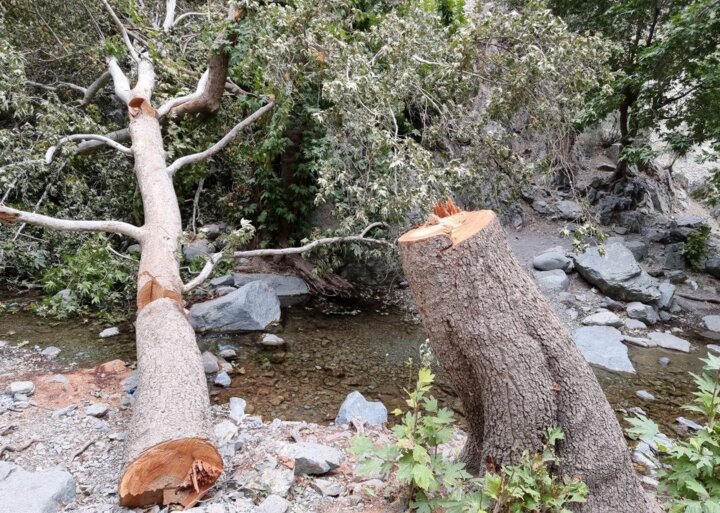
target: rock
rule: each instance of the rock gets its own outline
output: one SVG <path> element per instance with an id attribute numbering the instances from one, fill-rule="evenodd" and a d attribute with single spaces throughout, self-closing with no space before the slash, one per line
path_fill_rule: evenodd
<path id="1" fill-rule="evenodd" d="M 626 328 L 630 330 L 643 330 L 647 329 L 647 325 L 641 321 L 636 319 L 626 319 L 624 323 Z"/>
<path id="2" fill-rule="evenodd" d="M 720 278 L 720 254 L 709 257 L 705 263 L 705 272 L 717 278 Z"/>
<path id="3" fill-rule="evenodd" d="M 238 423 L 244 418 L 245 414 L 246 402 L 244 399 L 236 397 L 231 397 L 229 400 L 230 418 Z"/>
<path id="4" fill-rule="evenodd" d="M 276 335 L 272 334 L 265 334 L 262 338 L 259 343 L 262 346 L 272 348 L 283 347 L 286 345 L 284 340 Z"/>
<path id="5" fill-rule="evenodd" d="M 637 397 L 643 400 L 649 401 L 653 401 L 657 398 L 651 393 L 645 390 L 638 390 L 635 394 Z"/>
<path id="6" fill-rule="evenodd" d="M 720 345 L 710 344 L 709 343 L 706 347 L 708 351 L 713 353 L 716 354 L 720 354 Z"/>
<path id="7" fill-rule="evenodd" d="M 282 452 L 285 456 L 294 458 L 295 462 L 294 471 L 295 475 L 321 475 L 331 471 L 340 466 L 345 458 L 343 452 L 335 448 L 311 442 L 305 442 L 287 445 Z"/>
<path id="8" fill-rule="evenodd" d="M 231 348 L 224 348 L 226 349 L 222 349 L 219 353 L 219 356 L 227 360 L 233 360 L 237 358 L 237 352 L 235 349 Z"/>
<path id="9" fill-rule="evenodd" d="M 532 202 L 531 206 L 537 213 L 545 215 L 553 213 L 546 202 L 541 200 L 536 200 Z"/>
<path id="10" fill-rule="evenodd" d="M 189 319 L 192 326 L 199 332 L 212 331 L 223 332 L 264 330 L 271 323 L 279 320 L 281 314 L 279 300 L 275 293 L 264 282 L 254 281 L 227 295 L 205 302 L 196 304 L 191 307 Z"/>
<path id="11" fill-rule="evenodd" d="M 215 292 L 218 297 L 224 296 L 233 292 L 237 290 L 235 287 L 223 286 L 215 288 Z"/>
<path id="12" fill-rule="evenodd" d="M 125 371 L 127 366 L 124 361 L 119 359 L 109 361 L 105 362 L 97 366 L 94 372 L 99 375 L 104 374 L 117 374 Z"/>
<path id="13" fill-rule="evenodd" d="M 214 426 L 213 431 L 213 437 L 217 445 L 219 452 L 224 456 L 232 456 L 235 452 L 235 446 L 233 439 L 238 435 L 238 426 L 232 422 L 227 420 L 224 420 Z"/>
<path id="14" fill-rule="evenodd" d="M 668 312 L 664 310 L 661 310 L 659 313 L 659 317 L 661 321 L 666 322 L 670 321 L 672 319 L 672 315 Z"/>
<path id="15" fill-rule="evenodd" d="M 341 484 L 335 481 L 324 479 L 315 479 L 311 484 L 312 487 L 320 493 L 324 497 L 336 497 L 340 496 L 343 492 L 343 488 Z"/>
<path id="16" fill-rule="evenodd" d="M 652 306 L 637 302 L 632 302 L 627 305 L 626 310 L 628 317 L 638 320 L 651 325 L 657 323 L 659 319 L 658 314 Z"/>
<path id="17" fill-rule="evenodd" d="M 89 416 L 98 418 L 103 417 L 108 413 L 110 409 L 110 405 L 105 403 L 95 403 L 85 408 L 85 414 Z"/>
<path id="18" fill-rule="evenodd" d="M 563 219 L 573 221 L 583 218 L 583 211 L 579 203 L 575 201 L 567 200 L 563 200 L 556 203 L 555 207 L 559 213 L 560 217 Z"/>
<path id="19" fill-rule="evenodd" d="M 56 357 L 60 354 L 61 350 L 60 348 L 53 346 L 49 346 L 47 347 L 41 351 L 41 355 L 42 355 L 48 358 L 52 359 Z"/>
<path id="20" fill-rule="evenodd" d="M 277 495 L 270 495 L 256 508 L 255 513 L 285 513 L 289 510 L 290 506 L 290 502 L 284 498 Z"/>
<path id="21" fill-rule="evenodd" d="M 535 271 L 533 274 L 540 288 L 545 291 L 563 290 L 567 288 L 569 284 L 569 280 L 565 273 L 561 270 L 552 270 L 550 271 Z"/>
<path id="22" fill-rule="evenodd" d="M 69 379 L 65 376 L 61 374 L 55 374 L 51 380 L 52 383 L 59 383 L 65 385 L 71 384 L 70 383 Z"/>
<path id="23" fill-rule="evenodd" d="M 14 408 L 14 403 L 13 398 L 9 396 L 4 394 L 0 394 L 0 415 Z"/>
<path id="24" fill-rule="evenodd" d="M 36 472 L 29 472 L 12 463 L 0 461 L 0 509 L 4 513 L 54 513 L 62 510 L 74 500 L 76 492 L 74 479 L 70 473 L 59 469 Z"/>
<path id="25" fill-rule="evenodd" d="M 614 143 L 605 149 L 605 154 L 614 164 L 618 163 L 620 153 L 622 147 L 620 143 Z"/>
<path id="26" fill-rule="evenodd" d="M 214 278 L 209 282 L 212 287 L 216 287 L 231 286 L 234 288 L 235 282 L 233 275 L 230 274 Z"/>
<path id="27" fill-rule="evenodd" d="M 701 430 L 703 426 L 691 420 L 681 416 L 681 417 L 676 418 L 676 423 L 688 429 L 693 431 L 697 431 Z"/>
<path id="28" fill-rule="evenodd" d="M 652 332 L 648 334 L 648 338 L 652 341 L 656 343 L 658 347 L 688 353 L 690 349 L 690 343 L 687 341 L 669 333 L 657 332 Z"/>
<path id="29" fill-rule="evenodd" d="M 562 248 L 558 247 L 547 251 L 537 256 L 533 260 L 533 267 L 540 271 L 549 271 L 559 269 L 565 271 L 569 269 L 572 264 L 572 261 L 566 257 Z"/>
<path id="30" fill-rule="evenodd" d="M 614 300 L 608 297 L 604 297 L 600 304 L 601 307 L 612 311 L 620 312 L 625 310 L 625 307 L 623 303 Z"/>
<path id="31" fill-rule="evenodd" d="M 607 310 L 601 310 L 589 316 L 585 317 L 582 321 L 582 325 L 608 326 L 619 327 L 623 325 L 623 321 L 619 317 L 613 313 Z"/>
<path id="32" fill-rule="evenodd" d="M 662 309 L 667 309 L 671 307 L 676 289 L 676 287 L 670 283 L 666 282 L 662 282 L 659 286 L 659 290 L 661 295 L 660 299 L 658 301 L 658 307 Z"/>
<path id="33" fill-rule="evenodd" d="M 640 347 L 645 347 L 643 348 L 651 347 L 655 347 L 655 343 L 647 339 L 638 337 L 634 337 L 623 335 L 622 340 L 623 342 Z"/>
<path id="34" fill-rule="evenodd" d="M 209 351 L 204 351 L 201 356 L 203 364 L 204 372 L 207 374 L 211 374 L 216 373 L 220 371 L 220 364 L 217 357 Z"/>
<path id="35" fill-rule="evenodd" d="M 672 224 L 673 227 L 688 228 L 696 229 L 701 227 L 705 225 L 704 219 L 698 216 L 688 215 L 681 215 L 674 220 Z"/>
<path id="36" fill-rule="evenodd" d="M 716 333 L 720 333 L 720 315 L 711 315 L 703 317 L 703 324 L 706 329 L 712 332 Z"/>
<path id="37" fill-rule="evenodd" d="M 658 358 L 658 363 L 662 366 L 668 366 L 671 362 L 670 358 L 666 357 L 662 357 Z"/>
<path id="38" fill-rule="evenodd" d="M 648 256 L 649 246 L 647 242 L 643 240 L 631 240 L 623 242 L 623 244 L 633 255 L 637 261 L 641 261 Z"/>
<path id="39" fill-rule="evenodd" d="M 61 305 L 66 306 L 71 304 L 76 301 L 76 294 L 69 289 L 62 289 L 56 293 L 53 297 L 55 300 L 59 301 Z"/>
<path id="40" fill-rule="evenodd" d="M 354 391 L 347 395 L 340 408 L 335 420 L 336 425 L 350 424 L 353 419 L 358 419 L 370 425 L 381 425 L 387 423 L 387 408 L 379 401 L 375 402 L 367 401 L 363 395 L 358 391 Z"/>
<path id="41" fill-rule="evenodd" d="M 191 261 L 199 257 L 205 257 L 215 252 L 214 246 L 206 239 L 197 239 L 182 246 L 182 251 L 186 260 Z"/>
<path id="42" fill-rule="evenodd" d="M 120 334 L 120 330 L 116 327 L 112 327 L 106 329 L 101 332 L 100 331 L 99 337 L 102 338 L 107 338 L 116 336 Z"/>
<path id="43" fill-rule="evenodd" d="M 9 384 L 9 390 L 11 394 L 19 394 L 32 395 L 35 390 L 35 385 L 30 381 L 16 381 Z"/>
<path id="44" fill-rule="evenodd" d="M 628 349 L 622 342 L 622 333 L 615 328 L 607 326 L 586 326 L 574 330 L 573 339 L 587 361 L 592 364 L 614 371 L 634 373 L 635 370 L 628 356 Z"/>
<path id="45" fill-rule="evenodd" d="M 123 391 L 129 394 L 134 394 L 137 388 L 138 384 L 138 375 L 137 371 L 132 371 L 130 375 L 120 383 Z"/>
<path id="46" fill-rule="evenodd" d="M 664 268 L 674 270 L 683 270 L 685 267 L 685 260 L 682 251 L 684 247 L 684 242 L 677 242 L 679 243 L 668 244 L 665 248 L 665 259 Z"/>
<path id="47" fill-rule="evenodd" d="M 601 255 L 597 247 L 588 248 L 585 252 L 575 255 L 575 266 L 580 274 L 589 282 L 597 287 L 604 293 L 614 299 L 628 301 L 641 301 L 653 303 L 660 299 L 659 283 L 656 279 L 649 276 L 638 264 L 633 255 L 623 244 L 613 243 L 605 246 L 605 255 Z"/>
<path id="48" fill-rule="evenodd" d="M 130 255 L 140 255 L 141 253 L 141 245 L 139 244 L 131 244 L 133 245 L 128 246 L 126 250 L 126 253 Z"/>
<path id="49" fill-rule="evenodd" d="M 222 372 L 218 373 L 214 380 L 214 384 L 218 386 L 226 388 L 230 386 L 232 382 L 230 377 L 227 372 Z"/>
<path id="50" fill-rule="evenodd" d="M 232 276 L 234 276 L 235 287 L 240 287 L 253 282 L 261 282 L 267 285 L 277 296 L 280 300 L 282 306 L 286 306 L 294 304 L 309 294 L 309 288 L 303 279 L 296 276 L 262 273 L 237 273 Z"/>
<path id="51" fill-rule="evenodd" d="M 688 278 L 686 274 L 681 270 L 671 270 L 664 273 L 669 279 L 671 283 L 676 284 L 681 284 L 687 282 Z"/>

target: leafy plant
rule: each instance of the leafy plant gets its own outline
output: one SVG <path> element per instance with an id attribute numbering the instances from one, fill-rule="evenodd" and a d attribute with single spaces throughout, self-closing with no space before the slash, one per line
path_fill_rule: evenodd
<path id="1" fill-rule="evenodd" d="M 369 438 L 361 436 L 353 439 L 353 451 L 360 461 L 359 474 L 388 476 L 394 473 L 399 484 L 407 488 L 411 509 L 423 513 L 429 513 L 440 507 L 447 513 L 529 512 L 546 513 L 567 513 L 566 504 L 584 502 L 588 489 L 581 481 L 564 476 L 559 480 L 550 470 L 560 462 L 555 453 L 555 444 L 565 436 L 558 428 L 548 430 L 546 443 L 539 454 L 524 453 L 519 464 L 490 470 L 482 477 L 474 478 L 466 471 L 463 463 L 446 458 L 439 447 L 453 438 L 454 414 L 446 408 L 440 408 L 436 399 L 429 394 L 435 377 L 427 366 L 419 370 L 415 389 L 407 392 L 409 411 L 397 410 L 392 412 L 403 420 L 393 428 L 396 442 L 376 448 Z"/>
<path id="2" fill-rule="evenodd" d="M 684 244 L 681 253 L 688 265 L 696 269 L 701 269 L 704 257 L 709 253 L 710 248 L 709 244 L 710 240 L 710 228 L 704 225 L 690 233 L 687 240 Z"/>
<path id="3" fill-rule="evenodd" d="M 659 485 L 658 491 L 670 494 L 669 513 L 711 513 L 720 512 L 720 480 L 716 471 L 720 466 L 720 426 L 716 420 L 720 411 L 720 357 L 709 355 L 704 361 L 704 372 L 700 375 L 692 374 L 697 387 L 693 402 L 684 408 L 699 414 L 705 418 L 706 424 L 687 440 L 675 442 L 673 446 L 660 448 L 668 454 L 662 460 L 666 467 L 658 472 Z M 631 438 L 646 440 L 652 440 L 659 432 L 659 428 L 653 421 L 644 416 L 626 419 L 632 425 L 626 431 Z"/>

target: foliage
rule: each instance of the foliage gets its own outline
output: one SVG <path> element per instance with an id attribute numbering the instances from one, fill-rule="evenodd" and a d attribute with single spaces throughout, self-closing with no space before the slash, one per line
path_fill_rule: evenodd
<path id="1" fill-rule="evenodd" d="M 547 441 L 541 452 L 533 455 L 526 451 L 518 465 L 507 465 L 498 470 L 490 469 L 482 478 L 473 478 L 465 469 L 463 464 L 446 458 L 439 447 L 452 439 L 454 419 L 451 410 L 439 407 L 436 399 L 429 394 L 435 377 L 428 367 L 419 369 L 415 390 L 408 392 L 408 411 L 395 410 L 394 414 L 401 418 L 401 422 L 392 429 L 396 442 L 375 448 L 371 440 L 361 436 L 353 439 L 353 451 L 360 461 L 359 474 L 388 476 L 393 473 L 400 484 L 408 487 L 412 510 L 429 513 L 439 507 L 448 513 L 486 513 L 492 511 L 554 513 L 568 513 L 567 505 L 584 502 L 588 489 L 582 482 L 564 477 L 560 480 L 550 473 L 559 462 L 554 451 L 556 443 L 564 437 L 560 429 L 550 429 L 547 434 Z"/>
<path id="2" fill-rule="evenodd" d="M 89 238 L 73 253 L 64 257 L 62 264 L 53 265 L 44 272 L 43 279 L 45 290 L 52 295 L 45 302 L 46 312 L 64 315 L 75 313 L 87 307 L 102 307 L 109 310 L 113 304 L 118 305 L 133 293 L 137 264 L 124 258 L 120 258 L 110 251 L 106 235 L 99 234 Z M 67 295 L 56 294 L 61 291 L 67 291 Z"/>
<path id="3" fill-rule="evenodd" d="M 661 448 L 667 454 L 662 461 L 666 466 L 658 472 L 659 485 L 658 490 L 670 495 L 669 513 L 712 513 L 720 511 L 720 481 L 717 476 L 717 469 L 720 464 L 720 426 L 717 421 L 717 417 L 720 412 L 720 357 L 709 355 L 704 360 L 704 372 L 700 375 L 692 374 L 697 387 L 693 402 L 685 408 L 702 416 L 707 421 L 703 427 L 686 440 L 676 442 L 670 447 Z M 643 416 L 636 418 L 626 419 L 632 426 L 627 431 L 632 438 L 646 440 L 653 439 L 659 431 L 658 426 L 651 420 Z"/>
<path id="4" fill-rule="evenodd" d="M 703 268 L 704 258 L 710 253 L 710 236 L 711 232 L 709 226 L 704 225 L 689 234 L 687 240 L 683 245 L 681 253 L 685 260 L 692 268 L 700 270 Z"/>

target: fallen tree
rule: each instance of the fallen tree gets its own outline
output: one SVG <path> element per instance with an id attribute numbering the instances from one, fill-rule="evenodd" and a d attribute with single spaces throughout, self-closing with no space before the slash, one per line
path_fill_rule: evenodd
<path id="1" fill-rule="evenodd" d="M 469 468 L 477 472 L 486 466 L 517 463 L 525 450 L 540 451 L 547 428 L 560 427 L 566 438 L 558 447 L 562 473 L 581 478 L 588 486 L 590 493 L 582 511 L 586 513 L 640 513 L 652 511 L 655 505 L 644 493 L 634 472 L 621 428 L 592 371 L 575 345 L 569 333 L 531 279 L 514 257 L 501 225 L 492 211 L 464 212 L 449 204 L 437 206 L 429 222 L 404 234 L 399 240 L 404 271 L 432 344 L 433 351 L 464 404 L 470 432 L 462 455 Z"/>

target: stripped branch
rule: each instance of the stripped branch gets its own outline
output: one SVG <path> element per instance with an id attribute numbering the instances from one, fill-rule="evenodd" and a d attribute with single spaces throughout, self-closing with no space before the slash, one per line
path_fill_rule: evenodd
<path id="1" fill-rule="evenodd" d="M 80 154 L 88 153 L 106 145 L 105 139 L 101 140 L 92 139 L 94 140 L 86 140 L 80 143 L 75 149 L 75 153 Z M 130 140 L 129 130 L 126 128 L 105 134 L 106 138 L 119 143 L 120 142 Z"/>
<path id="2" fill-rule="evenodd" d="M 114 85 L 115 94 L 126 104 L 130 102 L 130 84 L 129 80 L 118 64 L 116 59 L 113 57 L 108 60 L 108 68 L 112 78 Z"/>
<path id="3" fill-rule="evenodd" d="M 110 72 L 107 70 L 101 74 L 90 86 L 85 89 L 83 98 L 80 101 L 80 106 L 84 107 L 84 106 L 88 105 L 95 95 L 108 83 L 111 78 Z"/>
<path id="4" fill-rule="evenodd" d="M 206 92 L 210 71 L 209 69 L 204 72 L 199 81 L 195 92 L 184 96 L 174 98 L 164 103 L 157 111 L 159 117 L 161 118 L 168 114 L 174 108 L 187 102 L 195 101 L 203 96 Z"/>
<path id="5" fill-rule="evenodd" d="M 166 15 L 163 24 L 163 28 L 164 32 L 168 32 L 172 28 L 175 23 L 175 18 L 176 0 L 166 0 Z"/>
<path id="6" fill-rule="evenodd" d="M 237 251 L 232 254 L 233 258 L 293 255 L 305 253 L 321 246 L 351 242 L 357 242 L 371 244 L 389 245 L 390 243 L 384 240 L 365 237 L 369 232 L 375 228 L 387 226 L 386 224 L 377 222 L 370 225 L 363 230 L 359 235 L 334 237 L 318 239 L 302 246 L 292 248 Z M 217 263 L 225 256 L 223 252 L 218 252 L 211 255 L 200 273 L 183 287 L 183 292 L 188 292 L 199 286 L 208 279 Z"/>
<path id="7" fill-rule="evenodd" d="M 96 140 L 101 141 L 105 144 L 127 155 L 131 155 L 133 154 L 131 149 L 121 144 L 106 136 L 95 134 L 74 134 L 63 137 L 58 142 L 55 146 L 51 146 L 47 151 L 45 157 L 45 163 L 50 164 L 59 148 L 68 143 L 74 141 Z"/>
<path id="8" fill-rule="evenodd" d="M 210 16 L 210 12 L 186 12 L 178 17 L 174 22 L 173 25 L 174 26 L 178 25 L 181 21 L 188 17 L 193 16 Z"/>
<path id="9" fill-rule="evenodd" d="M 182 157 L 174 161 L 167 169 L 168 173 L 172 176 L 181 168 L 186 165 L 205 160 L 209 158 L 224 148 L 237 136 L 240 131 L 253 123 L 264 114 L 273 108 L 274 104 L 274 97 L 270 97 L 269 102 L 264 106 L 260 108 L 251 115 L 233 127 L 225 136 L 212 146 L 204 151 Z"/>
<path id="10" fill-rule="evenodd" d="M 114 11 L 110 5 L 107 0 L 101 0 L 105 7 L 108 12 L 112 18 L 119 30 L 123 40 L 128 49 L 130 54 L 134 61 L 139 63 L 140 58 L 131 41 L 128 33 L 125 27 Z"/>
<path id="11" fill-rule="evenodd" d="M 86 90 L 84 87 L 74 84 L 67 82 L 56 82 L 52 84 L 44 84 L 29 80 L 25 82 L 29 85 L 51 91 L 56 91 L 61 88 L 65 88 L 73 90 L 84 94 Z"/>
<path id="12" fill-rule="evenodd" d="M 73 220 L 61 219 L 29 212 L 17 210 L 0 204 L 0 222 L 21 222 L 56 230 L 78 232 L 82 231 L 114 233 L 127 236 L 135 239 L 141 241 L 143 237 L 143 232 L 142 228 L 123 222 L 117 221 Z"/>

